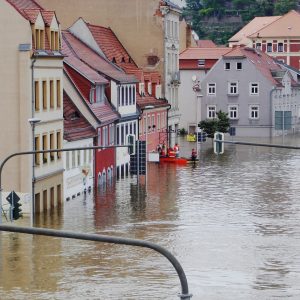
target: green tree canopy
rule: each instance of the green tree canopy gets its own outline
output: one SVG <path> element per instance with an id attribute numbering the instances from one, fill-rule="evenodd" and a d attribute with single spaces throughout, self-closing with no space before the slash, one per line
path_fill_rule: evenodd
<path id="1" fill-rule="evenodd" d="M 298 1 L 296 0 L 279 0 L 275 3 L 274 8 L 274 14 L 277 15 L 282 15 L 293 9 L 296 9 L 297 7 Z"/>
<path id="2" fill-rule="evenodd" d="M 227 113 L 223 112 L 220 109 L 220 111 L 216 113 L 217 117 L 217 118 L 212 119 L 208 119 L 204 120 L 199 123 L 199 127 L 205 132 L 206 132 L 208 137 L 210 138 L 214 138 L 214 135 L 216 131 L 225 133 L 228 132 L 230 125 L 230 121 Z"/>

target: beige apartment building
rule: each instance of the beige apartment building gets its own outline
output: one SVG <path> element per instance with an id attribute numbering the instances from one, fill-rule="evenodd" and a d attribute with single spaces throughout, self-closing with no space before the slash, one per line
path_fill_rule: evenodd
<path id="1" fill-rule="evenodd" d="M 162 97 L 166 98 L 171 105 L 168 122 L 168 129 L 170 133 L 169 139 L 171 144 L 174 144 L 175 133 L 179 126 L 180 114 L 178 104 L 178 89 L 180 84 L 179 71 L 179 53 L 189 46 L 196 46 L 192 36 L 191 28 L 187 24 L 184 19 L 180 19 L 181 11 L 181 7 L 167 0 L 109 0 L 36 0 L 42 5 L 48 9 L 55 10 L 64 28 L 68 28 L 80 17 L 90 23 L 111 28 L 131 55 L 135 62 L 146 71 L 158 71 L 162 79 Z"/>
<path id="2" fill-rule="evenodd" d="M 0 118 L 0 139 L 1 143 L 0 152 L 0 161 L 14 152 L 31 151 L 34 146 L 36 150 L 41 150 L 61 148 L 63 135 L 63 110 L 62 95 L 63 57 L 60 52 L 60 27 L 54 12 L 44 10 L 33 0 L 4 0 L 0 2 L 1 19 L 0 17 L 1 37 L 0 55 L 1 59 L 1 80 L 0 99 L 1 103 Z M 23 203 L 23 211 L 30 212 L 32 208 L 37 212 L 49 210 L 61 203 L 63 186 L 63 165 L 61 153 L 46 154 L 24 155 L 13 158 L 5 165 L 2 176 L 2 184 L 3 192 L 2 203 L 6 204 L 5 193 L 13 190 L 20 196 Z M 39 121 L 32 128 L 30 118 Z M 35 194 L 35 205 L 32 205 L 32 190 Z M 32 189 L 32 181 L 36 182 Z"/>

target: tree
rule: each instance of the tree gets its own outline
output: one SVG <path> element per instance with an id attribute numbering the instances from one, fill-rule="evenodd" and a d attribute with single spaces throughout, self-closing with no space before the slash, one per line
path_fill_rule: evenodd
<path id="1" fill-rule="evenodd" d="M 227 113 L 223 112 L 220 109 L 220 111 L 216 113 L 217 117 L 218 118 L 211 119 L 207 119 L 200 122 L 198 126 L 205 132 L 206 132 L 208 137 L 210 138 L 214 138 L 214 135 L 216 131 L 225 133 L 228 132 L 230 125 L 230 121 Z"/>
<path id="2" fill-rule="evenodd" d="M 275 3 L 274 8 L 274 14 L 277 15 L 282 15 L 293 9 L 296 9 L 297 7 L 298 1 L 296 0 L 279 0 Z"/>

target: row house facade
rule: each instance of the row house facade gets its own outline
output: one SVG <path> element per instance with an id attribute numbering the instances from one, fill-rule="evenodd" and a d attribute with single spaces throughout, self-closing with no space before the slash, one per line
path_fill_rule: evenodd
<path id="1" fill-rule="evenodd" d="M 6 101 L 1 106 L 0 118 L 3 130 L 0 134 L 1 145 L 0 158 L 2 160 L 11 153 L 32 150 L 62 149 L 63 133 L 63 58 L 61 51 L 61 33 L 59 23 L 54 12 L 45 10 L 33 0 L 18 1 L 6 0 L 0 2 L 1 17 L 0 21 L 2 28 L 11 28 L 2 37 L 2 41 L 5 46 L 0 49 L 2 70 L 7 70 L 2 73 L 1 99 Z M 53 208 L 62 202 L 63 183 L 63 170 L 62 153 L 51 153 L 37 154 L 33 157 L 29 156 L 23 156 L 8 163 L 4 178 L 4 190 L 9 191 L 15 190 L 20 196 L 23 202 L 23 211 L 35 210 L 37 212 L 46 211 Z M 33 194 L 35 200 L 32 205 Z M 34 124 L 33 120 L 39 123 Z"/>
<path id="2" fill-rule="evenodd" d="M 130 95 L 135 92 L 136 102 L 140 115 L 138 126 L 139 130 L 134 130 L 134 135 L 141 140 L 146 140 L 146 130 L 142 130 L 146 125 L 146 115 L 150 117 L 148 122 L 147 141 L 147 152 L 156 150 L 158 143 L 167 143 L 167 110 L 170 106 L 165 100 L 161 100 L 161 85 L 159 73 L 154 71 L 150 72 L 146 72 L 139 68 L 115 34 L 112 29 L 101 26 L 89 24 L 80 17 L 68 30 L 89 45 L 93 49 L 112 63 L 119 67 L 127 74 L 136 76 L 137 80 L 135 91 L 130 85 L 120 87 L 120 95 L 121 103 L 130 99 Z M 129 128 L 128 133 L 133 133 Z M 126 126 L 124 131 L 127 133 Z M 146 106 L 147 111 L 144 110 Z"/>
<path id="3" fill-rule="evenodd" d="M 275 58 L 299 70 L 300 68 L 300 57 L 299 53 L 300 49 L 300 15 L 297 11 L 291 10 L 291 11 L 282 16 L 257 18 L 255 23 L 246 25 L 252 31 L 243 29 L 240 31 L 248 32 L 247 36 L 242 38 L 241 34 L 237 33 L 236 37 L 238 36 L 245 41 L 245 44 L 266 53 L 270 56 Z M 228 40 L 234 45 L 235 36 Z M 237 43 L 241 44 L 241 40 Z"/>
<path id="4" fill-rule="evenodd" d="M 273 59 L 266 54 L 256 49 L 245 47 L 237 47 L 225 54 L 221 58 L 210 71 L 201 83 L 203 99 L 201 103 L 201 119 L 212 119 L 216 117 L 217 111 L 221 110 L 228 113 L 232 129 L 236 136 L 251 137 L 270 137 L 290 133 L 298 132 L 300 128 L 300 86 L 297 80 L 297 76 L 292 75 L 288 68 L 284 68 Z"/>
<path id="5" fill-rule="evenodd" d="M 69 27 L 74 21 L 80 17 L 87 20 L 92 23 L 111 28 L 116 34 L 121 43 L 128 51 L 137 65 L 145 71 L 151 72 L 156 71 L 160 73 L 162 86 L 161 93 L 161 98 L 167 99 L 172 108 L 169 112 L 168 129 L 173 140 L 176 136 L 174 132 L 178 129 L 180 117 L 178 106 L 179 98 L 178 93 L 179 81 L 179 53 L 188 47 L 196 45 L 191 28 L 184 19 L 180 18 L 181 10 L 181 6 L 175 4 L 168 0 L 153 0 L 127 1 L 125 5 L 120 5 L 120 0 L 97 0 L 99 1 L 89 0 L 84 1 L 78 0 L 37 0 L 43 5 L 50 9 L 55 9 L 62 23 L 65 27 Z"/>
<path id="6" fill-rule="evenodd" d="M 102 122 L 105 126 L 100 130 L 98 130 L 98 146 L 110 146 L 114 145 L 119 146 L 116 150 L 116 168 L 113 173 L 118 177 L 125 176 L 129 171 L 129 166 L 130 158 L 127 147 L 123 146 L 127 144 L 126 139 L 127 134 L 132 134 L 136 135 L 137 131 L 139 114 L 136 107 L 136 87 L 137 79 L 133 76 L 125 74 L 122 70 L 110 62 L 88 45 L 84 39 L 81 39 L 70 31 L 64 32 L 64 40 L 68 45 L 76 57 L 107 80 L 109 84 L 103 89 L 95 89 L 90 92 L 95 94 L 95 98 L 99 92 L 109 101 L 109 104 L 118 115 L 118 121 L 113 125 L 107 125 L 105 118 L 108 112 L 102 107 L 98 107 L 98 113 L 102 115 Z M 103 163 L 103 159 L 96 163 L 97 167 Z M 108 148 L 104 150 L 113 152 L 114 148 Z"/>
<path id="7" fill-rule="evenodd" d="M 179 59 L 179 63 L 181 83 L 182 83 L 179 88 L 179 110 L 181 115 L 180 122 L 180 129 L 183 129 L 190 134 L 194 134 L 200 119 L 200 114 L 199 110 L 200 108 L 201 94 L 194 87 L 202 82 L 206 75 L 209 71 L 223 55 L 231 50 L 231 48 L 223 47 L 216 47 L 212 45 L 210 48 L 192 47 L 188 48 L 181 53 Z"/>
<path id="8" fill-rule="evenodd" d="M 65 55 L 64 66 L 64 120 L 65 124 L 64 139 L 64 148 L 98 146 L 115 146 L 115 125 L 120 116 L 110 104 L 105 94 L 105 90 L 110 82 L 78 58 L 75 53 L 72 47 L 76 41 L 72 40 L 72 35 L 68 32 L 63 32 L 63 54 Z M 65 152 L 65 199 L 69 199 L 91 191 L 93 186 L 104 187 L 112 182 L 116 171 L 116 151 L 113 147 L 93 150 L 89 149 L 81 151 Z"/>

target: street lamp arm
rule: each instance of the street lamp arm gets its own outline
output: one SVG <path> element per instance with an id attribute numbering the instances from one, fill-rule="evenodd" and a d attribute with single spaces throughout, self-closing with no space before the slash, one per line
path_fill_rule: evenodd
<path id="1" fill-rule="evenodd" d="M 108 243 L 113 244 L 117 244 L 134 246 L 148 248 L 153 250 L 159 253 L 169 260 L 175 269 L 180 280 L 182 294 L 178 296 L 183 300 L 189 300 L 192 296 L 189 292 L 188 284 L 186 276 L 184 271 L 178 260 L 166 249 L 158 245 L 151 242 L 142 240 L 126 238 L 114 236 L 110 236 L 94 234 L 79 233 L 68 231 L 63 231 L 51 229 L 39 228 L 34 228 L 14 226 L 0 225 L 0 231 L 15 232 L 29 234 L 48 236 L 75 239 L 92 241 Z"/>

